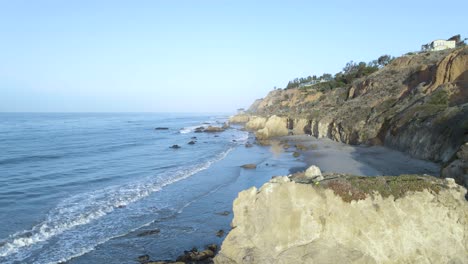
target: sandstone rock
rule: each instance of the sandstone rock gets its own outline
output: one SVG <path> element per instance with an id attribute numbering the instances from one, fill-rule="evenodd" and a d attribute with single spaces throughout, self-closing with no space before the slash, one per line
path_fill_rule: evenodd
<path id="1" fill-rule="evenodd" d="M 305 176 L 308 180 L 309 179 L 316 181 L 320 181 L 324 179 L 321 172 L 320 168 L 314 165 L 311 165 L 305 172 Z"/>
<path id="2" fill-rule="evenodd" d="M 468 46 L 455 49 L 437 52 L 423 53 L 398 58 L 393 62 L 370 75 L 353 81 L 352 85 L 340 87 L 325 91 L 311 87 L 306 90 L 296 88 L 272 91 L 263 99 L 255 101 L 249 109 L 253 116 L 249 123 L 250 130 L 254 130 L 259 140 L 277 136 L 267 124 L 270 116 L 277 115 L 283 119 L 277 126 L 282 130 L 280 134 L 287 135 L 287 127 L 292 124 L 292 130 L 296 135 L 303 131 L 319 138 L 328 138 L 349 144 L 381 144 L 410 154 L 415 157 L 444 163 L 453 162 L 443 173 L 462 175 L 454 177 L 458 182 L 464 182 L 462 159 L 453 160 L 452 157 L 467 140 L 466 130 L 468 122 L 468 93 L 466 88 L 468 84 Z"/>
<path id="3" fill-rule="evenodd" d="M 225 129 L 221 127 L 212 126 L 208 126 L 208 127 L 204 129 L 204 132 L 213 133 L 217 132 L 221 132 L 225 131 Z"/>
<path id="4" fill-rule="evenodd" d="M 233 124 L 240 123 L 247 123 L 249 121 L 250 117 L 249 115 L 243 114 L 241 115 L 236 115 L 229 118 L 229 123 Z"/>
<path id="5" fill-rule="evenodd" d="M 257 165 L 255 164 L 245 164 L 241 166 L 242 168 L 247 169 L 256 169 Z"/>
<path id="6" fill-rule="evenodd" d="M 468 186 L 468 142 L 463 145 L 460 148 L 449 163 L 446 164 L 442 169 L 441 173 L 443 178 L 453 178 L 459 184 L 466 186 Z"/>
<path id="7" fill-rule="evenodd" d="M 306 131 L 310 131 L 310 129 L 307 129 L 309 123 L 307 119 L 297 119 L 293 121 L 294 125 L 292 130 L 294 135 L 301 135 L 306 134 Z"/>
<path id="8" fill-rule="evenodd" d="M 261 117 L 252 116 L 249 121 L 245 124 L 245 129 L 249 130 L 254 131 L 264 128 L 266 123 L 267 119 L 263 117 Z"/>
<path id="9" fill-rule="evenodd" d="M 234 216 L 232 223 L 233 228 L 223 242 L 221 250 L 215 258 L 215 263 L 389 263 L 465 263 L 468 250 L 468 203 L 464 197 L 467 189 L 433 177 L 419 176 L 379 177 L 358 177 L 331 175 L 318 185 L 312 184 L 302 184 L 291 181 L 288 177 L 276 177 L 264 185 L 258 190 L 254 187 L 240 193 L 233 204 Z"/>
<path id="10" fill-rule="evenodd" d="M 273 115 L 273 116 L 269 117 L 265 124 L 264 128 L 258 130 L 254 135 L 258 138 L 256 139 L 262 140 L 274 137 L 283 136 L 285 136 L 289 134 L 289 130 L 287 128 L 286 124 L 287 119 Z"/>

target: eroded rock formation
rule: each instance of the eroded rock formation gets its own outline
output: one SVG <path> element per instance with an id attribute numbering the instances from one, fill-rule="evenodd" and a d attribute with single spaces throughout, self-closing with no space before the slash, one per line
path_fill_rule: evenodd
<path id="1" fill-rule="evenodd" d="M 389 65 L 366 77 L 356 80 L 350 85 L 330 90 L 304 89 L 273 90 L 264 99 L 258 100 L 249 108 L 250 118 L 246 125 L 247 129 L 257 131 L 257 136 L 262 139 L 290 133 L 299 134 L 310 134 L 319 138 L 324 137 L 350 144 L 361 144 L 384 145 L 410 154 L 415 157 L 449 164 L 462 145 L 468 141 L 468 47 L 458 49 L 404 56 L 396 59 Z M 266 127 L 271 116 L 276 116 L 274 125 Z M 454 177 L 460 185 L 462 177 Z"/>
<path id="2" fill-rule="evenodd" d="M 339 175 L 325 175 L 325 179 L 319 182 L 297 183 L 287 177 L 275 177 L 259 189 L 253 187 L 240 193 L 234 203 L 234 218 L 232 222 L 232 229 L 222 244 L 221 251 L 215 258 L 215 263 L 345 263 L 466 263 L 468 248 L 468 203 L 464 197 L 466 189 L 456 184 L 453 179 L 442 180 L 433 177 L 408 175 L 396 177 L 362 177 Z"/>

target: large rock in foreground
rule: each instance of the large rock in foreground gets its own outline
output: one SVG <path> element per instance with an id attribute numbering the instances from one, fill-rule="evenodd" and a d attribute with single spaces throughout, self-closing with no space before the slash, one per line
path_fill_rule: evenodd
<path id="1" fill-rule="evenodd" d="M 297 183 L 286 177 L 278 177 L 265 184 L 258 190 L 254 187 L 240 193 L 233 206 L 234 218 L 232 223 L 233 229 L 224 241 L 220 252 L 215 259 L 215 263 L 466 263 L 468 248 L 468 203 L 464 197 L 466 189 L 454 183 L 453 179 L 443 180 L 431 177 L 410 175 L 395 177 L 355 177 L 339 175 L 327 175 L 323 181 L 311 184 Z"/>

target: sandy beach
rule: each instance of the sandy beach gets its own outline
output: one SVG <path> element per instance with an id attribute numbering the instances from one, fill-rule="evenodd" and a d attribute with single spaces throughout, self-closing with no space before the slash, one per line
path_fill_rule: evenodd
<path id="1" fill-rule="evenodd" d="M 406 174 L 425 174 L 435 176 L 439 176 L 439 172 L 440 168 L 438 164 L 428 161 L 417 159 L 412 157 L 407 154 L 381 146 L 367 146 L 361 145 L 355 146 L 349 145 L 324 138 L 318 139 L 314 137 L 305 135 L 296 135 L 277 138 L 279 142 L 285 143 L 290 146 L 288 149 L 281 148 L 281 151 L 290 152 L 292 156 L 295 151 L 300 153 L 298 158 L 304 161 L 308 166 L 315 165 L 319 167 L 325 173 L 330 172 L 369 176 L 395 175 Z M 300 170 L 300 168 L 291 168 L 292 172 Z M 274 152 L 278 151 L 278 147 L 271 147 L 275 148 Z"/>

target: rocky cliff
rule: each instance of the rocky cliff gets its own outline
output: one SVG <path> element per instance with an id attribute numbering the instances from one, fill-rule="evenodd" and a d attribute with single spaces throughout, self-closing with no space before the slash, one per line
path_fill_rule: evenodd
<path id="1" fill-rule="evenodd" d="M 348 86 L 332 89 L 298 88 L 272 91 L 263 99 L 255 101 L 249 110 L 250 116 L 243 116 L 243 121 L 248 121 L 246 128 L 257 131 L 257 135 L 260 139 L 291 133 L 298 134 L 305 133 L 320 137 L 325 137 L 350 144 L 382 144 L 408 153 L 415 157 L 444 163 L 444 168 L 458 159 L 456 166 L 462 175 L 456 178 L 459 183 L 468 182 L 467 162 L 455 154 L 462 151 L 461 146 L 468 141 L 468 46 L 457 49 L 403 56 L 369 76 L 356 80 Z M 269 121 L 274 114 L 274 123 Z"/>
<path id="2" fill-rule="evenodd" d="M 240 193 L 234 203 L 234 217 L 231 231 L 224 241 L 220 252 L 215 259 L 215 263 L 399 263 L 466 263 L 468 255 L 468 204 L 464 197 L 466 189 L 454 183 L 453 179 L 443 180 L 426 176 L 407 175 L 396 177 L 359 177 L 334 174 L 320 177 L 320 181 L 312 180 L 302 175 L 289 177 L 276 177 L 258 189 L 254 187 Z"/>

